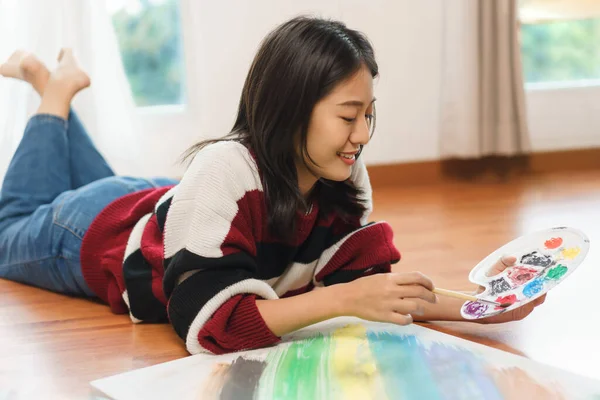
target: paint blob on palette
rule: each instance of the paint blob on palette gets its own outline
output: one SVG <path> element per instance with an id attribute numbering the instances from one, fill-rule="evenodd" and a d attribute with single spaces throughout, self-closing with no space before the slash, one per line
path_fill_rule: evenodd
<path id="1" fill-rule="evenodd" d="M 583 261 L 589 249 L 589 240 L 583 232 L 575 229 L 564 227 L 559 227 L 536 232 L 516 239 L 498 249 L 483 260 L 471 271 L 468 279 L 486 289 L 476 297 L 483 299 L 512 304 L 505 309 L 477 302 L 467 302 L 462 306 L 461 313 L 464 318 L 471 319 L 478 319 L 500 314 L 524 305 L 543 295 L 556 286 L 570 275 Z M 504 256 L 513 256 L 517 258 L 516 265 L 507 268 L 500 274 L 493 276 L 488 276 L 489 269 Z"/>

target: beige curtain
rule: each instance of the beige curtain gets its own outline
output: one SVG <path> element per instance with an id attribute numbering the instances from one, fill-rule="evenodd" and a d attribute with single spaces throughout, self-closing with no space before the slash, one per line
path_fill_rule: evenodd
<path id="1" fill-rule="evenodd" d="M 444 2 L 443 53 L 440 122 L 440 153 L 443 158 L 474 158 L 492 155 L 508 156 L 526 153 L 530 148 L 526 117 L 526 110 L 518 34 L 518 13 L 516 0 L 453 0 Z"/>

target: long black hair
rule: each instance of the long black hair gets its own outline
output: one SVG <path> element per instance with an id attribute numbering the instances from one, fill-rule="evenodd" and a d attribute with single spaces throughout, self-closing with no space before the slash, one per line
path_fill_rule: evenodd
<path id="1" fill-rule="evenodd" d="M 307 152 L 307 132 L 312 111 L 317 102 L 329 94 L 336 85 L 349 78 L 365 64 L 374 78 L 378 75 L 378 66 L 375 60 L 373 47 L 362 33 L 348 28 L 342 22 L 311 17 L 296 17 L 280 25 L 264 39 L 254 59 L 247 76 L 240 99 L 236 121 L 230 133 L 222 139 L 202 141 L 189 148 L 184 155 L 184 160 L 194 155 L 205 146 L 220 140 L 236 140 L 247 146 L 254 153 L 261 175 L 269 217 L 268 224 L 272 234 L 288 239 L 295 231 L 296 211 L 306 203 L 298 186 L 297 170 L 294 161 L 298 152 L 295 145 L 299 134 L 300 154 L 310 156 Z M 336 211 L 344 218 L 361 216 L 365 209 L 360 191 L 349 182 L 337 182 L 320 179 L 315 195 L 323 212 Z"/>

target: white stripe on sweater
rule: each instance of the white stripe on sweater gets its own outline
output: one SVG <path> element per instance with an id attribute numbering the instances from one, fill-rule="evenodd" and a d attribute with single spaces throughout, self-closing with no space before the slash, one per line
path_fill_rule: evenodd
<path id="1" fill-rule="evenodd" d="M 186 339 L 186 348 L 190 354 L 206 353 L 210 353 L 208 350 L 201 346 L 198 340 L 198 334 L 204 325 L 208 320 L 226 301 L 239 294 L 255 294 L 267 300 L 273 300 L 279 298 L 269 285 L 262 281 L 254 279 L 247 279 L 229 286 L 222 290 L 208 301 L 201 309 L 194 319 L 189 329 Z"/>
<path id="2" fill-rule="evenodd" d="M 144 230 L 147 223 L 151 217 L 153 213 L 149 213 L 144 216 L 137 222 L 129 236 L 123 260 L 123 264 L 128 257 L 141 247 L 141 241 Z M 135 323 L 143 322 L 134 316 L 131 311 L 130 300 L 126 289 L 122 294 L 122 297 L 128 308 L 131 320 Z"/>
<path id="3" fill-rule="evenodd" d="M 363 157 L 360 157 L 352 168 L 352 170 L 350 179 L 356 188 L 362 190 L 363 194 L 361 197 L 367 200 L 365 204 L 366 210 L 360 220 L 361 225 L 366 225 L 373 209 L 372 194 L 372 189 L 370 181 L 366 167 L 364 163 Z"/>
<path id="4" fill-rule="evenodd" d="M 316 266 L 319 260 L 316 260 L 308 264 L 296 263 L 291 264 L 275 282 L 272 286 L 279 297 L 289 291 L 302 288 L 309 284 L 313 278 Z"/>
<path id="5" fill-rule="evenodd" d="M 238 212 L 238 201 L 251 191 L 256 190 L 262 191 L 262 186 L 256 164 L 247 149 L 241 144 L 234 142 L 222 142 L 208 146 L 197 154 L 180 183 L 169 210 L 164 233 L 165 258 L 170 258 L 183 248 L 203 257 L 223 257 L 221 246 L 230 230 L 232 222 Z"/>
<path id="6" fill-rule="evenodd" d="M 140 320 L 133 316 L 133 315 L 131 312 L 131 308 L 128 293 L 126 289 L 122 294 L 122 297 L 127 306 L 130 311 L 129 314 L 131 319 L 133 323 L 140 323 L 144 321 Z"/>
<path id="7" fill-rule="evenodd" d="M 138 220 L 132 231 L 129 236 L 123 260 L 123 262 L 132 254 L 141 247 L 141 241 L 144 230 L 147 223 L 152 216 L 152 213 L 148 213 Z"/>

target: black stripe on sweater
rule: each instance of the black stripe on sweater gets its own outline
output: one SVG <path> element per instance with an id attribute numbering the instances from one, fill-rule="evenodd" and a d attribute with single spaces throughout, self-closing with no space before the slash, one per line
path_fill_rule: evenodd
<path id="1" fill-rule="evenodd" d="M 309 264 L 317 260 L 322 256 L 323 252 L 349 234 L 338 235 L 334 235 L 331 227 L 325 227 L 321 226 L 313 229 L 307 240 L 297 247 L 280 243 L 257 243 L 257 260 L 260 270 L 258 277 L 261 279 L 269 279 L 281 275 L 287 266 L 293 262 L 305 264 Z"/>
<path id="2" fill-rule="evenodd" d="M 379 273 L 386 272 L 387 268 L 383 265 L 379 265 L 371 267 L 365 269 L 351 270 L 341 269 L 335 271 L 328 275 L 323 278 L 323 284 L 326 286 L 330 286 L 336 284 L 343 283 L 347 283 L 355 280 L 364 276 L 371 275 Z"/>
<path id="3" fill-rule="evenodd" d="M 321 226 L 316 226 L 311 232 L 308 238 L 302 244 L 299 248 L 294 260 L 296 262 L 307 264 L 312 262 L 320 258 L 323 252 L 348 234 L 347 233 L 343 235 L 334 235 L 331 227 Z"/>
<path id="4" fill-rule="evenodd" d="M 236 283 L 253 277 L 245 270 L 218 270 L 206 270 L 197 272 L 185 280 L 175 288 L 170 298 L 168 305 L 168 312 L 169 318 L 175 330 L 180 337 L 185 340 L 191 324 L 202 308 L 205 304 L 223 290 Z"/>
<path id="5" fill-rule="evenodd" d="M 243 271 L 246 277 L 258 278 L 256 263 L 253 257 L 246 253 L 240 252 L 217 258 L 209 258 L 200 256 L 185 249 L 179 251 L 172 257 L 164 261 L 165 271 L 163 282 L 163 290 L 168 299 L 175 288 L 178 278 L 184 273 L 195 270 L 210 271 L 217 271 L 218 274 L 228 275 L 230 274 L 235 275 L 239 271 Z M 203 290 L 203 288 L 198 288 L 198 290 Z"/>
<path id="6" fill-rule="evenodd" d="M 316 227 L 308 240 L 299 247 L 278 243 L 256 243 L 257 259 L 242 251 L 221 257 L 211 258 L 198 255 L 186 249 L 179 250 L 174 256 L 164 260 L 165 275 L 163 281 L 163 289 L 168 299 L 179 277 L 184 273 L 195 270 L 202 270 L 217 269 L 226 271 L 239 269 L 247 271 L 254 279 L 266 280 L 281 276 L 292 263 L 310 264 L 320 258 L 323 252 L 334 243 L 342 238 L 333 234 L 329 227 Z"/>
<path id="7" fill-rule="evenodd" d="M 125 259 L 123 266 L 123 276 L 128 294 L 131 314 L 136 318 L 145 322 L 167 322 L 166 307 L 154 295 L 152 288 L 152 267 L 143 256 L 142 252 L 138 249 Z"/>
<path id="8" fill-rule="evenodd" d="M 156 215 L 159 229 L 161 233 L 163 233 L 168 211 L 171 205 L 173 197 L 169 197 L 168 199 L 161 204 L 160 204 L 156 210 Z"/>

